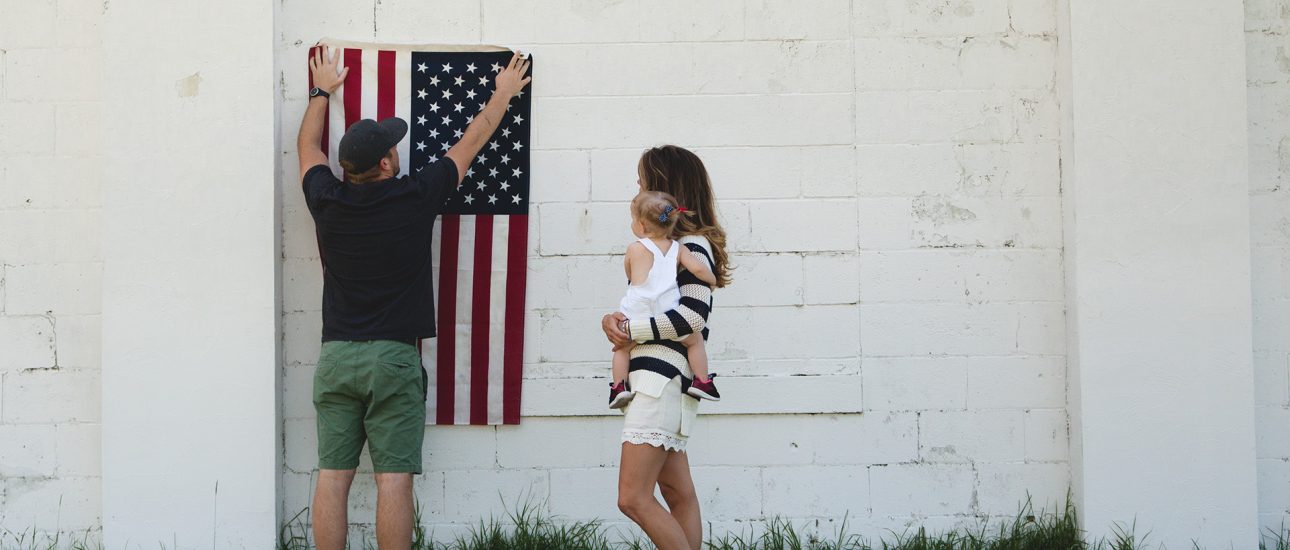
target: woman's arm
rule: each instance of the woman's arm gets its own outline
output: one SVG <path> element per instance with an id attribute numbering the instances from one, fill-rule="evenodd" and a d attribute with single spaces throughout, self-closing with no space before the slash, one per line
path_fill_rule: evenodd
<path id="1" fill-rule="evenodd" d="M 683 337 L 690 334 L 703 331 L 710 311 L 712 285 L 701 280 L 688 270 L 679 272 L 677 279 L 681 297 L 679 307 L 647 320 L 640 320 L 627 323 L 627 331 L 631 340 L 642 342 Z M 687 244 L 688 249 L 705 262 L 710 270 L 714 268 L 707 252 L 702 246 L 695 244 Z"/>

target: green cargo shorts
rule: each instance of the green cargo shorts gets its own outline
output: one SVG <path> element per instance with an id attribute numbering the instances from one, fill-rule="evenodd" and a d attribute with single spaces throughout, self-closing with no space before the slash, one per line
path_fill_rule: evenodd
<path id="1" fill-rule="evenodd" d="M 323 343 L 313 387 L 313 401 L 317 414 L 317 430 L 319 469 L 349 470 L 357 468 L 363 444 L 367 442 L 375 473 L 405 472 L 419 474 L 422 470 L 422 444 L 425 432 L 427 375 L 416 347 L 407 343 L 387 340 L 367 341 L 329 341 Z"/>

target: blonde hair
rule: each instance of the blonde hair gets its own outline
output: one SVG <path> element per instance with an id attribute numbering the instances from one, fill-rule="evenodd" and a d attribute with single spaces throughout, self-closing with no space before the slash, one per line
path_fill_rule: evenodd
<path id="1" fill-rule="evenodd" d="M 642 191 L 632 200 L 632 208 L 636 218 L 655 236 L 669 238 L 675 238 L 676 229 L 680 220 L 687 214 L 693 214 L 687 210 L 679 208 L 676 199 L 669 194 L 656 191 Z"/>

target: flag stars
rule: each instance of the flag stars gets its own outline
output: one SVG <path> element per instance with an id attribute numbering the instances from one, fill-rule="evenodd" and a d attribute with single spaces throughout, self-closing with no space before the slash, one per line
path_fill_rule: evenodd
<path id="1" fill-rule="evenodd" d="M 443 99 L 451 99 L 452 95 L 452 94 L 450 89 L 445 89 L 443 92 Z"/>
<path id="2" fill-rule="evenodd" d="M 470 115 L 466 117 L 466 124 L 468 124 L 468 125 L 473 122 L 474 116 L 475 115 Z"/>
<path id="3" fill-rule="evenodd" d="M 513 150 L 517 151 L 522 150 L 523 146 L 522 142 L 513 142 Z"/>
<path id="4" fill-rule="evenodd" d="M 454 106 L 454 112 L 461 112 L 464 110 L 464 106 L 460 103 L 456 103 Z"/>
<path id="5" fill-rule="evenodd" d="M 442 123 L 449 126 L 451 125 L 451 121 L 450 117 L 446 116 L 445 115 L 442 119 Z"/>
<path id="6" fill-rule="evenodd" d="M 418 151 L 423 151 L 426 147 L 425 143 L 423 142 L 419 142 L 416 144 L 417 150 Z"/>
<path id="7" fill-rule="evenodd" d="M 439 134 L 438 130 L 432 128 L 429 133 L 430 138 L 436 138 L 440 135 Z"/>
<path id="8" fill-rule="evenodd" d="M 504 180 L 503 179 L 500 183 L 500 189 L 504 191 L 509 190 L 509 183 L 508 183 Z"/>
<path id="9" fill-rule="evenodd" d="M 440 107 L 438 103 L 433 103 L 429 108 L 432 112 L 437 113 Z"/>
<path id="10" fill-rule="evenodd" d="M 508 164 L 510 159 L 508 155 L 503 155 L 502 154 L 501 159 L 502 164 Z"/>
<path id="11" fill-rule="evenodd" d="M 512 131 L 508 128 L 503 128 L 502 132 L 502 136 L 505 137 L 509 137 L 511 132 Z"/>
<path id="12" fill-rule="evenodd" d="M 419 63 L 417 67 L 418 72 L 425 73 L 428 68 L 426 64 L 424 63 Z"/>
<path id="13" fill-rule="evenodd" d="M 495 204 L 498 198 L 494 195 L 489 195 L 488 200 L 489 204 Z"/>
<path id="14" fill-rule="evenodd" d="M 482 191 L 486 190 L 486 184 L 484 181 L 480 181 L 477 186 L 480 191 Z"/>
<path id="15" fill-rule="evenodd" d="M 420 125 L 425 125 L 425 124 L 427 120 L 425 116 L 423 115 L 419 115 L 417 119 L 417 124 Z"/>
<path id="16" fill-rule="evenodd" d="M 462 86 L 463 85 L 465 81 L 463 77 L 459 76 L 458 76 L 454 78 L 454 84 L 458 86 Z"/>
<path id="17" fill-rule="evenodd" d="M 460 139 L 463 135 L 463 131 L 460 129 L 455 129 L 454 132 L 454 137 Z"/>
<path id="18" fill-rule="evenodd" d="M 519 195 L 512 195 L 512 200 L 513 204 L 517 205 L 521 203 L 521 199 Z"/>
<path id="19" fill-rule="evenodd" d="M 428 163 L 433 163 L 438 161 L 438 157 L 431 155 L 428 160 Z M 418 171 L 420 171 L 420 168 L 418 168 Z"/>
<path id="20" fill-rule="evenodd" d="M 466 66 L 466 68 L 467 72 L 474 73 L 477 69 L 476 65 L 472 63 Z"/>
<path id="21" fill-rule="evenodd" d="M 520 115 L 515 115 L 513 118 L 513 122 L 516 124 L 521 124 L 524 120 L 524 118 Z"/>
<path id="22" fill-rule="evenodd" d="M 481 86 L 488 86 L 488 77 L 486 76 L 481 76 L 479 80 L 480 87 Z"/>
<path id="23" fill-rule="evenodd" d="M 477 161 L 482 164 L 486 164 L 488 159 L 489 158 L 485 155 L 481 155 L 477 157 Z"/>
<path id="24" fill-rule="evenodd" d="M 449 143 L 445 142 L 441 142 L 441 151 L 448 151 L 451 147 Z"/>
<path id="25" fill-rule="evenodd" d="M 466 94 L 467 99 L 474 99 L 477 94 L 478 93 L 473 90 L 468 90 Z"/>
<path id="26" fill-rule="evenodd" d="M 425 99 L 428 95 L 425 89 L 422 89 L 418 90 L 417 95 L 418 99 Z"/>
<path id="27" fill-rule="evenodd" d="M 492 63 L 494 64 L 491 64 L 491 69 L 493 73 L 497 73 L 501 71 L 502 70 L 502 66 L 496 63 Z"/>
<path id="28" fill-rule="evenodd" d="M 489 143 L 490 150 L 497 150 L 500 146 L 500 145 L 497 141 L 493 141 Z"/>
<path id="29" fill-rule="evenodd" d="M 446 73 L 452 71 L 452 67 L 451 64 L 443 64 L 442 67 L 442 72 Z"/>
<path id="30" fill-rule="evenodd" d="M 497 178 L 499 171 L 495 168 L 490 168 L 489 171 L 489 176 L 493 178 Z"/>
<path id="31" fill-rule="evenodd" d="M 466 177 L 471 177 L 474 175 L 474 171 L 473 168 L 468 168 L 467 172 L 466 173 Z"/>
<path id="32" fill-rule="evenodd" d="M 520 168 L 516 168 L 514 169 L 513 170 L 513 174 L 516 178 L 517 177 L 521 176 L 523 172 Z"/>
<path id="33" fill-rule="evenodd" d="M 468 205 L 472 204 L 474 200 L 473 195 L 466 195 L 463 199 L 464 203 Z"/>
<path id="34" fill-rule="evenodd" d="M 429 82 L 431 85 L 436 87 L 439 85 L 440 81 L 438 75 L 434 75 L 430 78 Z"/>

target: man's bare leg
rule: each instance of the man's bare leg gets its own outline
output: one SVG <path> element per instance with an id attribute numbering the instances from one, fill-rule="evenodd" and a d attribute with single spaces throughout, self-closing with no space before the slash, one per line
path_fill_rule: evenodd
<path id="1" fill-rule="evenodd" d="M 347 503 L 350 487 L 355 475 L 355 470 L 338 470 L 320 469 L 314 497 L 312 512 L 312 520 L 315 544 L 318 550 L 344 550 L 347 536 Z"/>
<path id="2" fill-rule="evenodd" d="M 409 473 L 375 473 L 378 494 L 377 503 L 376 530 L 379 550 L 410 550 L 413 528 L 413 476 Z"/>

